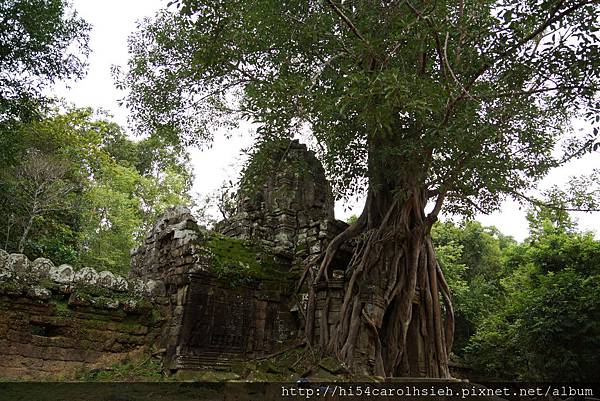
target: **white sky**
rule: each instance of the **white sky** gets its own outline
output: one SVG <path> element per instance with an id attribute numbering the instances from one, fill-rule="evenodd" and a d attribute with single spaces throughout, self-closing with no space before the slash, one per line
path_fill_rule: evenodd
<path id="1" fill-rule="evenodd" d="M 136 29 L 136 21 L 148 16 L 152 16 L 159 8 L 166 6 L 167 0 L 73 0 L 73 5 L 79 14 L 93 26 L 90 45 L 92 50 L 89 60 L 88 74 L 85 79 L 71 84 L 70 89 L 58 84 L 54 93 L 65 98 L 69 102 L 81 107 L 90 106 L 96 109 L 104 109 L 114 116 L 114 120 L 123 127 L 127 126 L 127 109 L 118 105 L 118 99 L 123 97 L 123 93 L 116 90 L 110 71 L 112 65 L 125 66 L 128 58 L 127 47 L 127 36 Z M 192 163 L 194 168 L 195 180 L 193 191 L 201 195 L 208 194 L 218 188 L 225 179 L 235 179 L 241 165 L 240 150 L 250 145 L 250 139 L 241 131 L 228 140 L 221 135 L 215 135 L 216 139 L 211 149 L 203 151 L 192 150 Z M 487 225 L 494 225 L 502 232 L 522 241 L 527 235 L 527 224 L 524 211 L 514 202 L 506 202 L 500 211 L 488 216 L 479 215 L 476 219 Z M 594 153 L 552 172 L 540 185 L 540 189 L 563 183 L 572 175 L 585 173 L 600 167 L 600 153 Z M 600 236 L 596 228 L 600 226 L 600 213 L 575 213 L 582 228 L 596 231 L 596 237 Z M 360 214 L 361 204 L 342 205 L 338 204 L 336 208 L 336 218 L 345 219 L 352 214 Z"/>

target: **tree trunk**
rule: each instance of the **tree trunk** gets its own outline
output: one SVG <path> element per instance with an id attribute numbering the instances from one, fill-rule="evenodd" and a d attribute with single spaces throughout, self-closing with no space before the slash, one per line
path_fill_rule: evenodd
<path id="1" fill-rule="evenodd" d="M 33 225 L 35 219 L 38 215 L 37 193 L 36 191 L 36 196 L 29 218 L 21 236 L 18 245 L 18 252 L 21 253 L 24 251 L 25 245 L 26 240 L 28 236 Z"/>
<path id="2" fill-rule="evenodd" d="M 24 229 L 19 241 L 18 246 L 18 252 L 21 253 L 24 251 L 25 245 L 26 240 L 33 225 L 34 220 L 36 216 L 32 214 L 28 220 L 28 221 Z"/>
<path id="3" fill-rule="evenodd" d="M 5 238 L 4 250 L 8 251 L 8 245 L 10 238 L 10 233 L 12 226 L 14 223 L 14 214 L 11 214 L 8 219 L 7 225 L 6 240 Z"/>
<path id="4" fill-rule="evenodd" d="M 416 174 L 392 181 L 386 175 L 386 163 L 378 169 L 370 165 L 371 171 L 383 171 L 380 177 L 372 175 L 365 208 L 358 220 L 329 244 L 316 273 L 308 265 L 306 274 L 311 275 L 305 332 L 308 341 L 327 354 L 336 356 L 355 372 L 386 377 L 394 376 L 449 378 L 448 358 L 452 344 L 454 324 L 450 293 L 436 258 L 429 231 L 436 217 L 424 214 L 429 191 L 419 183 Z M 335 254 L 342 244 L 354 238 L 355 252 L 345 274 L 343 296 L 337 317 L 331 316 L 334 292 L 326 288 L 329 280 L 328 269 Z M 318 291 L 321 298 L 326 297 L 318 309 L 316 300 Z"/>

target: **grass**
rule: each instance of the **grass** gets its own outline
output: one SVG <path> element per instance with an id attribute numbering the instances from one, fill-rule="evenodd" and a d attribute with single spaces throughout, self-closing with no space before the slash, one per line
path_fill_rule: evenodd
<path id="1" fill-rule="evenodd" d="M 124 360 L 123 362 L 104 369 L 99 369 L 85 370 L 81 371 L 76 374 L 76 380 L 87 382 L 146 382 L 165 381 L 166 377 L 162 373 L 162 369 L 160 359 L 148 356 L 140 360 Z"/>

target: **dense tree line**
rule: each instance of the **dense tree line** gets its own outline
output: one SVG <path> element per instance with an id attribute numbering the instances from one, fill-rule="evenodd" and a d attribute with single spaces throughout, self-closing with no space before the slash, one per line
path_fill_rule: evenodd
<path id="1" fill-rule="evenodd" d="M 190 204 L 191 200 L 187 194 L 191 184 L 191 176 L 186 167 L 187 155 L 180 149 L 160 143 L 153 137 L 139 141 L 130 141 L 117 125 L 104 119 L 99 119 L 88 109 L 74 109 L 62 113 L 54 112 L 42 119 L 17 126 L 14 140 L 2 146 L 3 161 L 0 170 L 0 219 L 3 227 L 0 246 L 10 251 L 22 252 L 31 257 L 45 256 L 63 263 L 82 264 L 123 273 L 128 270 L 130 250 L 166 207 L 175 204 Z"/>
<path id="2" fill-rule="evenodd" d="M 144 140 L 133 141 L 115 124 L 87 109 L 66 109 L 46 93 L 56 81 L 81 78 L 85 74 L 90 26 L 63 0 L 8 0 L 0 3 L 0 247 L 12 252 L 24 252 L 31 258 L 46 256 L 58 262 L 126 272 L 129 265 L 129 251 L 140 239 L 143 233 L 165 207 L 179 203 L 190 204 L 188 194 L 192 177 L 187 168 L 187 153 L 179 146 L 168 145 L 154 135 L 148 135 Z"/>
<path id="3" fill-rule="evenodd" d="M 555 211 L 539 209 L 529 215 L 530 236 L 520 244 L 491 228 L 472 221 L 458 225 L 449 222 L 436 224 L 433 233 L 434 240 L 438 245 L 438 255 L 455 297 L 457 324 L 454 352 L 465 360 L 480 376 L 537 381 L 593 381 L 597 379 L 597 367 L 600 361 L 600 243 L 590 232 L 581 232 L 565 212 L 557 221 Z"/>

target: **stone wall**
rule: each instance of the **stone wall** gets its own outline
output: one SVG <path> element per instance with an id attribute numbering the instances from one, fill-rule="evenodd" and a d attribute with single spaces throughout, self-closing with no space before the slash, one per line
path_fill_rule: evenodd
<path id="1" fill-rule="evenodd" d="M 89 267 L 77 271 L 67 265 L 55 266 L 50 260 L 39 258 L 32 262 L 20 254 L 8 254 L 0 249 L 0 356 L 0 378 L 27 379 L 38 379 L 43 377 L 72 378 L 78 370 L 108 367 L 119 362 L 148 352 L 157 341 L 162 321 L 155 302 L 161 299 L 161 286 L 154 280 L 129 280 L 106 271 L 99 273 Z"/>
<path id="2" fill-rule="evenodd" d="M 321 253 L 332 239 L 347 227 L 346 223 L 334 219 L 332 194 L 322 167 L 312 152 L 295 140 L 276 154 L 283 166 L 253 193 L 240 196 L 236 214 L 216 227 L 219 232 L 210 232 L 200 228 L 189 210 L 184 207 L 169 208 L 148 233 L 142 245 L 133 251 L 129 278 L 87 268 L 76 271 L 68 265 L 55 266 L 48 259 L 27 260 L 26 256 L 0 251 L 0 354 L 0 377 L 38 378 L 63 374 L 71 377 L 77 369 L 109 366 L 135 354 L 156 350 L 163 356 L 163 367 L 170 371 L 209 368 L 251 358 L 263 357 L 297 342 L 302 334 L 302 315 L 294 289 L 307 260 Z M 350 248 L 342 250 L 332 265 L 334 272 L 327 288 L 318 288 L 317 316 L 323 316 L 323 294 L 333 291 L 337 296 L 328 307 L 330 320 L 318 319 L 317 332 L 335 323 L 343 288 L 343 270 L 351 252 Z M 302 169 L 284 167 L 301 165 Z"/>
<path id="3" fill-rule="evenodd" d="M 268 264 L 268 250 L 261 254 L 260 250 L 241 240 L 226 240 L 214 241 L 215 235 L 199 228 L 189 210 L 179 207 L 170 210 L 162 217 L 148 235 L 143 245 L 132 253 L 131 277 L 150 277 L 164 282 L 168 301 L 161 338 L 161 348 L 165 349 L 164 367 L 172 371 L 183 369 L 197 369 L 229 364 L 233 361 L 262 356 L 275 351 L 296 338 L 298 327 L 286 301 L 293 283 L 285 273 L 290 267 Z M 219 257 L 228 247 L 239 247 L 244 253 L 244 258 L 232 259 L 231 265 L 219 266 Z M 255 266 L 245 266 L 243 262 L 249 255 L 254 258 Z M 271 270 L 272 276 L 266 275 Z"/>
<path id="4" fill-rule="evenodd" d="M 0 252 L 0 351 L 5 357 L 0 359 L 0 378 L 18 378 L 73 377 L 78 370 L 109 367 L 133 356 L 155 351 L 163 355 L 163 368 L 169 371 L 209 368 L 251 358 L 261 357 L 277 351 L 298 339 L 300 324 L 290 297 L 297 277 L 289 274 L 290 265 L 281 263 L 269 250 L 243 240 L 229 238 L 199 228 L 189 210 L 181 206 L 167 211 L 148 234 L 142 246 L 132 252 L 132 266 L 128 279 L 106 271 L 98 272 L 91 268 L 76 270 L 67 265 L 55 266 L 51 261 L 41 258 L 31 262 L 23 255 Z M 234 254 L 226 256 L 233 248 Z"/>

